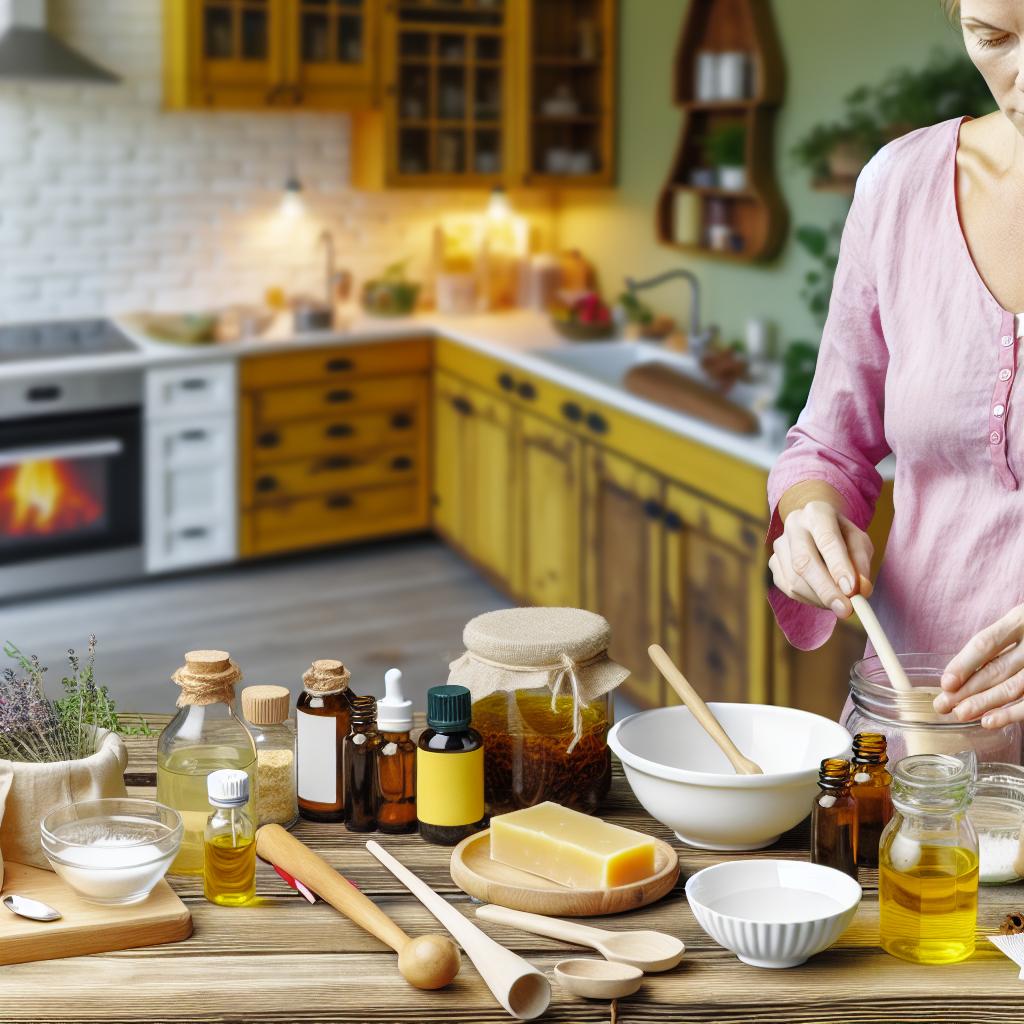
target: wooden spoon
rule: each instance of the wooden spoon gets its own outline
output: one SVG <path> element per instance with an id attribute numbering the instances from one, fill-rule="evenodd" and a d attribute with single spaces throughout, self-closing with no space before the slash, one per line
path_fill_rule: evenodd
<path id="1" fill-rule="evenodd" d="M 642 984 L 643 972 L 629 965 L 585 958 L 575 958 L 561 961 L 555 965 L 553 971 L 556 981 L 569 992 L 587 998 L 609 1000 L 625 997 L 634 994 Z"/>
<path id="2" fill-rule="evenodd" d="M 481 919 L 552 938 L 593 948 L 609 961 L 630 965 L 644 972 L 658 972 L 668 970 L 679 964 L 685 952 L 685 944 L 674 936 L 651 930 L 609 931 L 541 915 L 514 910 L 492 904 L 478 907 L 475 914 Z"/>
<path id="3" fill-rule="evenodd" d="M 697 721 L 720 748 L 726 756 L 738 774 L 745 775 L 764 774 L 763 769 L 756 763 L 743 755 L 738 749 L 703 700 L 660 645 L 652 644 L 648 649 L 649 656 Z"/>
<path id="4" fill-rule="evenodd" d="M 855 594 L 850 599 L 853 608 L 863 626 L 894 689 L 904 691 L 913 691 L 914 689 L 892 645 L 867 599 L 861 594 Z"/>

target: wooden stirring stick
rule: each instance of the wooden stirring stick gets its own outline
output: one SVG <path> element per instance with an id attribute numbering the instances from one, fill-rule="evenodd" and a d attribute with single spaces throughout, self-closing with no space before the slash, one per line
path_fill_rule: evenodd
<path id="1" fill-rule="evenodd" d="M 850 599 L 853 608 L 864 628 L 886 673 L 893 688 L 899 690 L 910 691 L 914 689 L 892 645 L 867 599 L 862 594 L 855 594 Z"/>
<path id="2" fill-rule="evenodd" d="M 653 662 L 698 722 L 724 753 L 738 774 L 747 775 L 755 775 L 764 774 L 763 769 L 740 752 L 706 704 L 660 645 L 652 644 L 647 650 Z"/>

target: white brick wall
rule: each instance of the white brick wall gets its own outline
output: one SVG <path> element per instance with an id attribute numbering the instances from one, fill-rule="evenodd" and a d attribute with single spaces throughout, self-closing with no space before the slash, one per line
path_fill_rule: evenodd
<path id="1" fill-rule="evenodd" d="M 178 310 L 260 300 L 268 285 L 320 294 L 323 267 L 314 243 L 322 227 L 334 230 L 340 261 L 362 279 L 396 258 L 410 257 L 422 269 L 438 210 L 481 209 L 485 197 L 477 193 L 361 193 L 349 187 L 349 118 L 338 114 L 167 113 L 161 110 L 161 0 L 50 0 L 50 24 L 63 39 L 123 77 L 117 86 L 51 83 L 26 85 L 0 80 L 0 321 L 147 310 Z M 305 190 L 307 216 L 287 223 L 277 212 L 292 150 Z"/>

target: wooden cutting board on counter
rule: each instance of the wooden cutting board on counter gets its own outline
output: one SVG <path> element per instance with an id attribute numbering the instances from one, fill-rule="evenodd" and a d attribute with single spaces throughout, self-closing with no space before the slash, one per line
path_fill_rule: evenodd
<path id="1" fill-rule="evenodd" d="M 17 916 L 0 905 L 0 965 L 55 959 L 180 941 L 192 935 L 192 922 L 190 912 L 165 881 L 161 879 L 146 901 L 128 906 L 99 906 L 84 901 L 54 873 L 25 865 L 6 862 L 3 895 L 11 893 L 41 900 L 61 912 L 63 916 L 59 921 L 37 922 Z"/>

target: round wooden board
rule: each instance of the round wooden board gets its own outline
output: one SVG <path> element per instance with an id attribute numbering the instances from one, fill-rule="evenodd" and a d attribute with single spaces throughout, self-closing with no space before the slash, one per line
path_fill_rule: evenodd
<path id="1" fill-rule="evenodd" d="M 452 852 L 450 871 L 454 883 L 472 897 L 508 908 L 550 916 L 581 917 L 620 913 L 648 905 L 663 897 L 673 888 L 679 876 L 680 868 L 677 852 L 665 842 L 655 839 L 655 872 L 648 879 L 606 890 L 571 889 L 540 877 L 493 861 L 489 853 L 489 830 L 485 830 L 462 841 Z"/>

